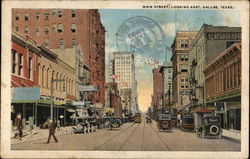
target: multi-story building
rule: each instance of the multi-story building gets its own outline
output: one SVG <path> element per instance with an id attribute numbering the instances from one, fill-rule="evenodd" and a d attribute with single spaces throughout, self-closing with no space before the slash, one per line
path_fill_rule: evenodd
<path id="1" fill-rule="evenodd" d="M 111 76 L 110 80 L 116 82 L 118 86 L 118 90 L 120 91 L 123 89 L 131 89 L 131 98 L 132 96 L 131 103 L 131 110 L 133 114 L 139 111 L 137 99 L 137 82 L 135 76 L 135 71 L 134 56 L 132 53 L 128 53 L 122 52 L 123 53 L 114 52 L 113 55 L 113 59 L 110 59 L 109 66 L 109 75 Z"/>
<path id="2" fill-rule="evenodd" d="M 86 64 L 90 67 L 90 84 L 93 85 L 98 86 L 99 90 L 91 94 L 93 102 L 99 102 L 104 104 L 104 100 L 105 92 L 104 88 L 105 82 L 105 30 L 102 24 L 100 19 L 100 15 L 97 10 L 69 9 L 12 9 L 12 28 L 16 31 L 22 34 L 26 34 L 33 38 L 37 41 L 38 45 L 42 45 L 47 48 L 54 49 L 61 49 L 74 48 L 80 45 L 83 53 L 83 59 Z"/>
<path id="3" fill-rule="evenodd" d="M 205 80 L 205 94 L 206 104 L 209 106 L 216 106 L 216 114 L 221 117 L 221 124 L 222 128 L 232 130 L 241 130 L 241 43 L 235 43 L 223 52 L 206 66 L 204 70 Z"/>
<path id="4" fill-rule="evenodd" d="M 155 113 L 160 109 L 162 108 L 163 96 L 163 91 L 164 93 L 163 87 L 164 79 L 162 71 L 163 71 L 161 66 L 158 66 L 158 68 L 154 68 L 152 71 L 153 75 L 153 88 L 152 101 L 151 105 L 153 109 L 154 114 Z"/>
<path id="5" fill-rule="evenodd" d="M 169 105 L 171 101 L 172 103 L 172 79 L 173 75 L 172 66 L 172 62 L 168 61 L 166 62 L 164 62 L 163 69 L 164 67 L 163 72 L 164 79 L 163 86 L 163 90 L 165 102 L 165 106 L 167 101 Z"/>
<path id="6" fill-rule="evenodd" d="M 184 107 L 188 106 L 190 103 L 190 97 L 189 92 L 190 88 L 189 83 L 189 70 L 190 72 L 189 65 L 190 52 L 189 54 L 190 49 L 190 45 L 192 41 L 195 37 L 197 33 L 198 32 L 185 31 L 181 31 L 176 33 L 175 39 L 172 45 L 172 54 L 173 52 L 171 59 L 173 67 L 173 81 L 172 86 L 173 94 L 173 98 L 175 105 L 176 108 L 180 110 Z"/>
<path id="7" fill-rule="evenodd" d="M 203 71 L 206 66 L 220 54 L 229 47 L 236 42 L 242 41 L 241 40 L 241 28 L 239 27 L 217 26 L 215 26 L 204 24 L 201 28 L 197 34 L 190 47 L 190 56 L 189 61 L 191 65 L 190 66 L 190 82 L 193 94 L 192 101 L 193 108 L 201 106 L 205 106 L 205 102 L 204 95 L 205 90 L 204 85 L 205 79 Z"/>
<path id="8" fill-rule="evenodd" d="M 29 116 L 34 116 L 34 112 L 37 100 L 41 99 L 40 98 L 40 89 L 38 85 L 38 71 L 39 55 L 40 51 L 38 47 L 36 47 L 36 41 L 27 36 L 23 36 L 15 32 L 12 32 L 11 40 L 12 42 L 11 56 L 12 58 L 11 76 L 12 98 L 11 102 L 12 108 L 12 114 L 11 118 L 13 121 L 15 117 L 15 113 L 22 113 L 23 118 L 28 119 Z"/>

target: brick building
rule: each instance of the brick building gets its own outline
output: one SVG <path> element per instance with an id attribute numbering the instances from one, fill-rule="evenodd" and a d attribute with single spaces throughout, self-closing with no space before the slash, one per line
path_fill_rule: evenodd
<path id="1" fill-rule="evenodd" d="M 101 22 L 100 17 L 98 10 L 68 9 L 12 9 L 12 28 L 16 31 L 22 34 L 26 34 L 33 38 L 37 41 L 38 45 L 42 45 L 47 48 L 54 49 L 61 49 L 74 48 L 80 45 L 83 53 L 84 62 L 90 67 L 90 82 L 89 84 L 98 86 L 99 90 L 98 92 L 92 94 L 92 102 L 99 102 L 104 104 L 104 100 L 105 92 L 104 88 L 105 80 L 105 30 Z"/>
<path id="2" fill-rule="evenodd" d="M 190 56 L 189 53 L 190 49 L 190 45 L 192 41 L 195 37 L 197 33 L 198 32 L 181 31 L 176 33 L 176 37 L 172 45 L 173 52 L 172 50 L 172 55 L 171 59 L 173 67 L 173 84 L 172 82 L 173 99 L 177 110 L 181 110 L 182 109 L 190 104 L 190 97 L 188 93 L 190 89 L 189 80 L 189 70 L 190 72 L 189 65 L 190 65 L 189 60 Z"/>
<path id="3" fill-rule="evenodd" d="M 211 62 L 208 65 L 204 70 L 205 80 L 205 93 L 206 105 L 211 106 L 216 106 L 216 112 L 221 118 L 221 126 L 226 129 L 233 130 L 241 130 L 241 43 L 235 43 L 230 47 L 223 52 Z"/>
<path id="4" fill-rule="evenodd" d="M 197 34 L 190 47 L 190 56 L 189 61 L 191 65 L 190 66 L 190 79 L 191 77 L 190 83 L 193 94 L 192 102 L 193 108 L 198 107 L 205 106 L 204 94 L 206 90 L 205 91 L 204 85 L 205 79 L 203 71 L 206 66 L 226 49 L 236 42 L 242 41 L 241 40 L 241 28 L 239 27 L 217 26 L 215 26 L 204 24 L 203 25 Z"/>
<path id="5" fill-rule="evenodd" d="M 118 88 L 117 83 L 114 82 L 110 82 L 106 84 L 107 102 L 108 100 L 106 107 L 111 108 L 115 109 L 114 110 L 114 116 L 118 117 L 122 117 L 122 101 Z"/>

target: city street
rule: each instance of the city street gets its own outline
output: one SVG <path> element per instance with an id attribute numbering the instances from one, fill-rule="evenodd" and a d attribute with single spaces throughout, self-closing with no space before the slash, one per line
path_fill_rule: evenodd
<path id="1" fill-rule="evenodd" d="M 116 151 L 193 151 L 240 151 L 240 144 L 224 139 L 201 139 L 196 137 L 195 133 L 191 132 L 185 132 L 175 127 L 171 133 L 167 132 L 159 132 L 155 121 L 151 124 L 146 123 L 144 118 L 141 123 L 127 123 L 122 125 L 121 129 L 115 129 L 111 130 L 107 129 L 99 129 L 95 132 L 86 134 L 73 134 L 63 135 L 57 136 L 59 143 L 55 143 L 53 137 L 50 144 L 45 144 L 47 140 L 47 137 L 40 139 L 31 141 L 27 141 L 20 143 L 12 144 L 12 149 L 15 150 L 79 150 Z"/>

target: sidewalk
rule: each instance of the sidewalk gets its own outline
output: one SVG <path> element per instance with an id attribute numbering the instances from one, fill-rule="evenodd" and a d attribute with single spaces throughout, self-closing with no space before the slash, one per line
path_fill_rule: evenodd
<path id="1" fill-rule="evenodd" d="M 45 143 L 48 137 L 49 130 L 47 129 L 41 129 L 37 127 L 38 128 L 36 128 L 32 130 L 32 134 L 31 136 L 30 130 L 27 129 L 23 130 L 23 136 L 22 140 L 11 138 L 11 144 L 16 144 L 29 141 L 41 139 L 45 139 L 44 140 Z M 64 135 L 71 134 L 73 133 L 72 128 L 72 126 L 68 126 L 66 127 L 61 127 L 59 131 L 56 129 L 55 135 L 58 136 Z"/>
<path id="2" fill-rule="evenodd" d="M 225 129 L 223 129 L 222 137 L 224 137 L 225 138 L 233 141 L 239 143 L 241 142 L 241 132 L 239 131 L 233 131 Z"/>

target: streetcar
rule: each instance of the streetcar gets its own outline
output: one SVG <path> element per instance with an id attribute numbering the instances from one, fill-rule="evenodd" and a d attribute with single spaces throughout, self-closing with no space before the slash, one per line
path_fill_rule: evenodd
<path id="1" fill-rule="evenodd" d="M 157 126 L 160 132 L 162 130 L 166 131 L 170 131 L 171 132 L 172 125 L 171 120 L 171 114 L 159 114 L 157 124 Z"/>
<path id="2" fill-rule="evenodd" d="M 134 119 L 134 123 L 141 123 L 142 118 L 141 120 L 141 115 L 142 114 L 138 113 L 136 115 L 135 113 Z"/>

